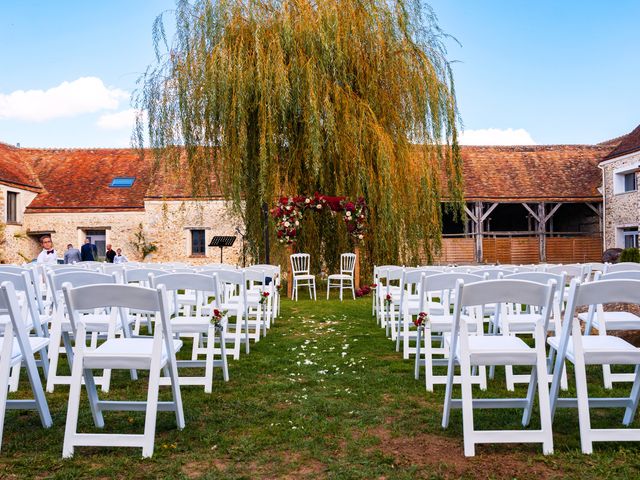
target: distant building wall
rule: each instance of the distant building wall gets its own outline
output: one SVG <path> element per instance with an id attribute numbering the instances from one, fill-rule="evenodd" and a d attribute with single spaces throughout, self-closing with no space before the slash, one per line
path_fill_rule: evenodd
<path id="1" fill-rule="evenodd" d="M 605 224 L 604 228 L 605 248 L 624 247 L 624 240 L 622 236 L 623 228 L 637 228 L 640 224 L 640 193 L 636 187 L 636 191 L 626 192 L 621 191 L 619 175 L 627 169 L 635 169 L 640 165 L 640 152 L 636 152 L 601 164 L 604 171 L 604 186 Z M 638 171 L 635 170 L 636 184 L 638 184 Z"/>

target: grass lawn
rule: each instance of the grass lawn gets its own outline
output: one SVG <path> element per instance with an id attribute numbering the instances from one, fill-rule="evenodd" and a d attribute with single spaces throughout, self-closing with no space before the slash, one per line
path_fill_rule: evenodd
<path id="1" fill-rule="evenodd" d="M 218 370 L 213 394 L 204 395 L 202 387 L 182 387 L 187 427 L 182 432 L 176 430 L 173 413 L 159 413 L 153 459 L 141 460 L 141 449 L 76 448 L 75 459 L 61 460 L 68 387 L 57 386 L 55 394 L 47 394 L 55 425 L 49 430 L 42 429 L 36 412 L 8 411 L 0 460 L 0 478 L 399 478 L 638 478 L 640 474 L 640 443 L 596 444 L 594 456 L 581 455 L 576 410 L 559 410 L 554 425 L 555 454 L 544 458 L 538 445 L 477 446 L 477 456 L 468 460 L 463 456 L 461 412 L 453 412 L 450 428 L 444 432 L 440 426 L 444 386 L 438 386 L 433 394 L 426 393 L 423 380 L 413 380 L 413 361 L 404 361 L 371 316 L 371 299 L 283 302 L 282 315 L 266 337 L 252 347 L 252 353 L 230 363 L 231 381 L 223 383 Z M 514 410 L 498 410 L 476 413 L 476 425 L 481 428 L 518 428 L 521 413 Z M 105 412 L 106 431 L 141 433 L 143 413 Z M 131 383 L 126 372 L 114 372 L 109 399 L 146 396 L 146 380 Z M 595 411 L 594 425 L 618 426 L 623 410 Z M 85 396 L 81 404 L 81 429 L 94 431 Z M 502 376 L 489 384 L 489 395 L 505 393 Z M 599 384 L 600 377 L 595 369 L 592 374 Z M 515 392 L 523 397 L 525 385 Z M 626 395 L 626 387 L 616 394 Z M 535 417 L 531 426 L 539 426 Z"/>

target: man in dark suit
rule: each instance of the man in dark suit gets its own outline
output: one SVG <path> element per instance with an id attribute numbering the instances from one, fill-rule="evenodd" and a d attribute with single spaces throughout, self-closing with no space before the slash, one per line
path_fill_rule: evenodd
<path id="1" fill-rule="evenodd" d="M 81 255 L 82 261 L 95 261 L 95 257 L 94 255 L 97 251 L 95 245 L 91 244 L 90 239 L 86 237 L 84 245 L 83 244 L 81 248 Z"/>
<path id="2" fill-rule="evenodd" d="M 106 247 L 106 251 L 105 255 L 107 263 L 114 263 L 114 259 L 116 255 L 116 252 L 112 249 L 112 245 L 107 243 Z"/>

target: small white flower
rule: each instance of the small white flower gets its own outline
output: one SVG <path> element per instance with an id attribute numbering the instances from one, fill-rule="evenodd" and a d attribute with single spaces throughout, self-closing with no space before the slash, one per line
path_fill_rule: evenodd
<path id="1" fill-rule="evenodd" d="M 305 201 L 306 204 L 308 204 L 312 201 L 308 198 L 306 198 Z"/>
<path id="2" fill-rule="evenodd" d="M 296 227 L 297 226 L 299 225 L 299 221 L 297 219 L 295 222 Z"/>
<path id="3" fill-rule="evenodd" d="M 363 235 L 361 234 L 359 234 L 358 237 L 358 239 L 362 240 L 363 239 Z"/>
<path id="4" fill-rule="evenodd" d="M 346 214 L 347 217 L 351 217 L 351 212 L 349 211 L 347 211 Z"/>
<path id="5" fill-rule="evenodd" d="M 285 227 L 289 227 L 290 225 L 290 224 L 287 220 L 284 224 Z"/>
<path id="6" fill-rule="evenodd" d="M 316 208 L 319 209 L 323 208 L 322 207 L 321 203 L 320 205 L 319 203 Z"/>

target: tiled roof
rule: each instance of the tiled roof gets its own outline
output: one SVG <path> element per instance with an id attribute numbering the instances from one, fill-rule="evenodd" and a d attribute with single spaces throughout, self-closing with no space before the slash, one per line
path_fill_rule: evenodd
<path id="1" fill-rule="evenodd" d="M 633 131 L 626 135 L 622 137 L 616 148 L 615 148 L 607 155 L 602 160 L 607 160 L 632 153 L 640 150 L 640 125 L 633 130 Z"/>
<path id="2" fill-rule="evenodd" d="M 601 172 L 597 165 L 612 147 L 604 146 L 569 145 L 553 145 L 549 146 L 461 146 L 461 153 L 463 160 L 463 171 L 465 199 L 471 201 L 563 201 L 568 202 L 601 201 L 602 197 L 598 190 L 602 182 Z"/>
<path id="3" fill-rule="evenodd" d="M 167 169 L 162 166 L 153 169 L 153 173 L 151 179 L 145 198 L 149 200 L 184 200 L 201 198 L 221 198 L 221 193 L 216 179 L 213 173 L 209 174 L 209 192 L 203 192 L 198 194 L 194 194 L 194 189 L 186 160 L 182 158 L 180 165 L 177 169 Z"/>
<path id="4" fill-rule="evenodd" d="M 136 150 L 126 149 L 21 149 L 21 157 L 29 162 L 40 179 L 45 191 L 39 194 L 28 207 L 28 212 L 59 211 L 108 211 L 139 210 L 144 208 L 144 198 L 148 185 L 149 169 L 146 161 L 141 161 Z M 136 177 L 132 188 L 115 188 L 109 187 L 114 177 Z"/>
<path id="5" fill-rule="evenodd" d="M 178 174 L 153 170 L 151 155 L 140 158 L 137 150 L 128 149 L 20 149 L 0 144 L 0 181 L 23 185 L 40 192 L 27 209 L 31 212 L 71 211 L 122 211 L 143 209 L 145 199 L 194 199 L 186 167 L 181 167 Z M 563 201 L 567 202 L 602 201 L 598 188 L 601 183 L 601 172 L 596 165 L 611 151 L 611 145 L 554 145 L 550 146 L 465 146 L 461 148 L 463 160 L 465 198 L 470 201 Z M 114 177 L 136 177 L 132 188 L 113 188 L 109 186 Z M 210 198 L 221 198 L 215 179 L 211 177 L 212 192 Z"/>
<path id="6" fill-rule="evenodd" d="M 40 191 L 41 185 L 29 162 L 21 158 L 21 149 L 13 147 L 0 142 L 0 183 L 28 190 Z"/>

